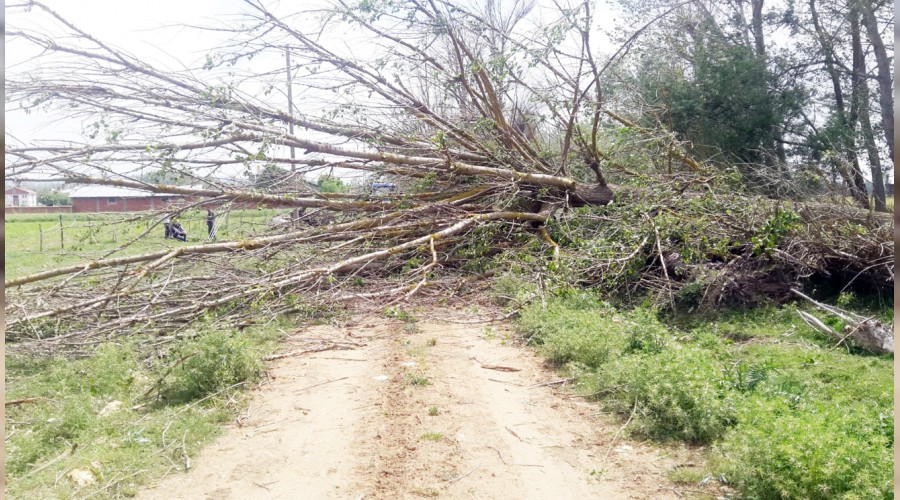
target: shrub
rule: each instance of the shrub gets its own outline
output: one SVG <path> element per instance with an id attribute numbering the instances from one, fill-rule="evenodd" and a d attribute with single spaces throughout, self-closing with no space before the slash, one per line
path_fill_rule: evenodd
<path id="1" fill-rule="evenodd" d="M 637 309 L 629 315 L 627 325 L 622 329 L 627 341 L 626 352 L 643 352 L 652 353 L 661 352 L 668 344 L 670 334 L 668 329 L 663 325 L 647 309 Z"/>
<path id="2" fill-rule="evenodd" d="M 513 305 L 517 306 L 526 302 L 538 295 L 537 285 L 532 281 L 528 281 L 517 275 L 511 274 L 507 274 L 494 279 L 492 284 L 493 290 L 492 298 L 494 303 L 502 306 Z"/>
<path id="3" fill-rule="evenodd" d="M 166 370 L 171 370 L 168 380 L 161 393 L 165 399 L 183 402 L 200 398 L 240 382 L 256 380 L 262 369 L 262 356 L 258 349 L 254 348 L 250 340 L 242 335 L 231 335 L 222 331 L 216 331 L 183 343 L 171 353 L 170 362 Z"/>
<path id="4" fill-rule="evenodd" d="M 893 415 L 887 416 L 875 407 L 859 404 L 823 404 L 795 409 L 782 400 L 753 398 L 741 412 L 741 423 L 729 432 L 716 448 L 718 455 L 717 469 L 747 498 L 772 499 L 810 498 L 833 499 L 862 499 L 893 498 L 893 446 Z"/>
<path id="5" fill-rule="evenodd" d="M 709 351 L 693 346 L 685 346 L 653 354 L 642 354 L 622 357 L 598 372 L 596 383 L 599 391 L 610 394 L 609 406 L 622 413 L 629 413 L 636 404 L 636 420 L 634 424 L 636 431 L 660 439 L 682 439 L 690 442 L 707 443 L 719 437 L 735 422 L 737 395 L 722 383 L 723 366 Z"/>
<path id="6" fill-rule="evenodd" d="M 574 298 L 566 297 L 559 297 L 549 300 L 545 309 L 537 303 L 523 310 L 520 322 L 522 333 L 533 342 L 543 344 L 542 349 L 550 362 L 560 365 L 573 362 L 589 367 L 595 368 L 606 362 L 612 353 L 621 351 L 626 343 L 622 331 L 625 326 L 624 320 L 614 317 L 610 308 L 590 296 L 579 296 Z"/>

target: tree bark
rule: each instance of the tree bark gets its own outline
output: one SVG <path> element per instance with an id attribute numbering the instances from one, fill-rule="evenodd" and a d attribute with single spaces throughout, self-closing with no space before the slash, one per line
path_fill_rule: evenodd
<path id="1" fill-rule="evenodd" d="M 866 29 L 867 36 L 872 46 L 877 66 L 877 78 L 879 89 L 879 100 L 886 142 L 888 146 L 891 162 L 894 158 L 894 127 L 893 104 L 893 84 L 889 58 L 878 28 L 878 24 L 870 2 L 860 1 L 859 6 L 861 11 L 863 24 Z"/>
<path id="2" fill-rule="evenodd" d="M 866 150 L 872 176 L 874 203 L 875 210 L 887 212 L 885 189 L 879 153 L 876 146 L 869 111 L 869 90 L 866 78 L 866 70 L 865 57 L 863 52 L 859 19 L 859 13 L 851 12 L 850 17 L 851 37 L 853 60 L 852 80 L 853 84 L 853 102 L 854 114 L 858 117 L 862 137 Z"/>
<path id="3" fill-rule="evenodd" d="M 755 48 L 757 56 L 762 57 L 766 56 L 765 42 L 763 30 L 763 24 L 762 13 L 764 0 L 751 0 L 752 10 L 752 27 L 755 44 Z"/>
<path id="4" fill-rule="evenodd" d="M 829 75 L 831 80 L 835 98 L 836 110 L 839 122 L 848 132 L 844 137 L 844 146 L 850 169 L 839 168 L 839 171 L 850 192 L 852 198 L 864 208 L 870 208 L 868 195 L 857 156 L 854 138 L 855 134 L 855 118 L 848 117 L 843 94 L 840 83 L 840 75 L 836 66 L 833 48 L 819 20 L 815 5 L 815 0 L 809 0 L 810 11 L 815 31 L 823 52 L 826 71 Z"/>

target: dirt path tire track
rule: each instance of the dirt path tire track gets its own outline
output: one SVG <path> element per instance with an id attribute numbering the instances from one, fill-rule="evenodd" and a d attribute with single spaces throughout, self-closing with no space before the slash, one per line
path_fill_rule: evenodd
<path id="1" fill-rule="evenodd" d="M 193 460 L 195 467 L 186 474 L 177 473 L 142 492 L 139 498 L 231 499 L 258 498 L 520 498 L 524 499 L 607 498 L 611 499 L 678 498 L 664 472 L 674 464 L 651 448 L 611 441 L 618 427 L 599 418 L 597 407 L 568 396 L 549 386 L 534 386 L 555 377 L 530 350 L 503 344 L 510 333 L 494 325 L 485 336 L 485 325 L 460 325 L 443 322 L 421 322 L 408 326 L 376 318 L 357 319 L 344 329 L 326 326 L 307 328 L 301 335 L 367 342 L 365 346 L 350 351 L 330 351 L 275 361 L 270 371 L 274 379 L 260 388 L 240 427 L 235 425 Z M 508 372 L 482 368 L 482 364 L 509 366 L 520 371 Z"/>

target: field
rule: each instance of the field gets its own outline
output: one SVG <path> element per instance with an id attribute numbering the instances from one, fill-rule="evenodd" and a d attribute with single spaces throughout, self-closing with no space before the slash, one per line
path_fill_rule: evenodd
<path id="1" fill-rule="evenodd" d="M 119 256 L 169 248 L 185 244 L 178 241 L 165 239 L 161 219 L 139 214 L 15 214 L 6 216 L 6 279 L 15 278 L 52 268 L 104 257 Z M 244 237 L 256 232 L 264 232 L 274 215 L 287 212 L 287 210 L 261 209 L 257 210 L 235 210 L 220 216 L 220 228 L 216 235 L 218 239 L 230 239 Z M 196 244 L 207 240 L 207 231 L 205 211 L 194 210 L 185 213 L 180 220 L 188 235 L 188 244 Z M 121 250 L 115 251 L 122 245 L 148 231 L 150 235 Z"/>

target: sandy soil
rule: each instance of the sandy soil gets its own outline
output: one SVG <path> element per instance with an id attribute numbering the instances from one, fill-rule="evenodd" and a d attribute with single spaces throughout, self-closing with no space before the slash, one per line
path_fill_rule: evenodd
<path id="1" fill-rule="evenodd" d="M 260 387 L 250 408 L 221 437 L 200 454 L 189 472 L 170 475 L 138 496 L 145 499 L 350 498 L 416 498 L 541 499 L 592 498 L 615 499 L 680 498 L 674 486 L 663 473 L 676 465 L 672 453 L 630 442 L 616 434 L 622 424 L 598 413 L 598 407 L 581 401 L 557 385 L 547 384 L 559 377 L 545 368 L 531 350 L 510 345 L 511 334 L 504 326 L 427 321 L 407 325 L 378 318 L 364 318 L 341 327 L 317 326 L 295 333 L 284 351 L 303 351 L 336 343 L 353 349 L 298 354 L 272 362 L 270 381 Z"/>

